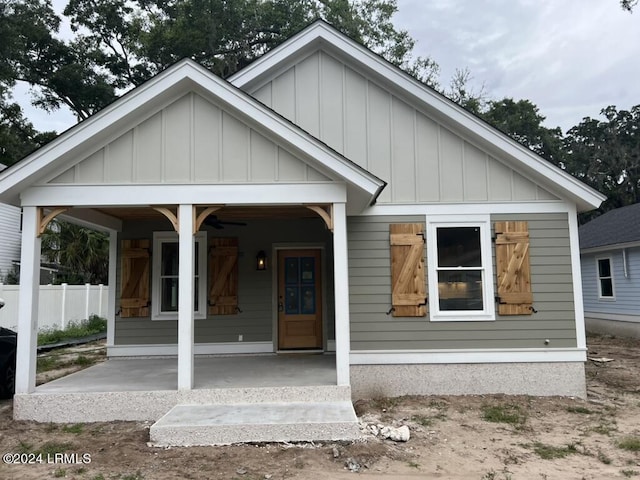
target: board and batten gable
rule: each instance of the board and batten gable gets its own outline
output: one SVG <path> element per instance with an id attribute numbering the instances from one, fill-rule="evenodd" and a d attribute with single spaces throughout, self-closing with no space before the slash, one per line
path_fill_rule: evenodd
<path id="1" fill-rule="evenodd" d="M 375 83 L 327 52 L 318 50 L 304 58 L 267 83 L 248 92 L 260 101 L 321 140 L 340 153 L 388 183 L 377 200 L 378 204 L 453 202 L 544 201 L 557 201 L 558 197 L 531 181 L 447 128 L 431 119 L 426 113 L 411 105 L 397 94 Z"/>
<path id="2" fill-rule="evenodd" d="M 577 345 L 568 221 L 565 213 L 539 213 L 535 214 L 491 214 L 490 219 L 493 228 L 493 222 L 512 220 L 528 222 L 530 241 L 531 287 L 533 294 L 533 305 L 537 312 L 531 315 L 500 316 L 496 313 L 495 321 L 430 321 L 429 313 L 424 317 L 394 317 L 387 314 L 391 307 L 391 279 L 389 233 L 389 225 L 396 223 L 425 223 L 425 217 L 420 215 L 404 216 L 362 216 L 348 218 L 351 337 L 352 351 L 385 350 L 493 349 L 528 348 L 571 348 Z M 493 281 L 495 286 L 495 252 L 492 252 Z M 427 261 L 427 243 L 424 253 L 425 265 Z M 427 277 L 427 284 L 432 280 Z"/>
<path id="3" fill-rule="evenodd" d="M 328 177 L 292 154 L 277 143 L 217 105 L 195 93 L 191 92 L 172 103 L 82 160 L 50 180 L 48 184 L 157 184 L 164 183 L 185 184 L 283 182 L 331 182 Z"/>
<path id="4" fill-rule="evenodd" d="M 625 269 L 622 249 L 606 250 L 596 253 L 582 254 L 581 261 L 584 307 L 586 317 L 593 313 L 604 314 L 611 314 L 624 317 L 626 321 L 633 321 L 640 322 L 640 247 L 626 248 L 626 269 Z M 601 298 L 599 292 L 597 258 L 609 258 L 611 262 L 614 294 L 614 298 Z"/>

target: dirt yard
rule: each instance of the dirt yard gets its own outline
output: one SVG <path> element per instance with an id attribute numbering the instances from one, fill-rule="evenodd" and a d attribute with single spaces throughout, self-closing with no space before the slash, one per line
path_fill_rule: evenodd
<path id="1" fill-rule="evenodd" d="M 334 443 L 285 445 L 275 444 L 160 449 L 147 446 L 149 424 L 125 422 L 71 425 L 39 424 L 12 420 L 11 401 L 0 403 L 0 453 L 43 454 L 44 464 L 13 465 L 0 464 L 0 479 L 37 479 L 64 478 L 85 480 L 241 479 L 248 480 L 313 479 L 444 479 L 509 480 L 533 479 L 546 480 L 640 478 L 640 342 L 591 336 L 587 374 L 589 400 L 502 396 L 436 397 L 411 397 L 356 402 L 356 411 L 367 423 L 410 427 L 411 438 L 404 444 L 371 436 L 367 441 L 345 444 Z"/>

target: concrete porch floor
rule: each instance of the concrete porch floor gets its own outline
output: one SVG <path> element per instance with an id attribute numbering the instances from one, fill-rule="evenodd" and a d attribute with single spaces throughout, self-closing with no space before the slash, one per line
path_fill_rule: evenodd
<path id="1" fill-rule="evenodd" d="M 232 356 L 196 356 L 194 364 L 194 389 L 246 388 L 269 387 L 336 385 L 336 374 L 335 355 L 319 354 Z M 129 391 L 161 391 L 177 389 L 177 358 L 164 358 L 116 358 L 36 387 L 36 393 L 122 392 Z"/>

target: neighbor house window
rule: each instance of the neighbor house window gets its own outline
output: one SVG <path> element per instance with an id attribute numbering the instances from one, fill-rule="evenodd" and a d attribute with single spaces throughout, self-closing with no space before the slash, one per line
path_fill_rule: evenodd
<path id="1" fill-rule="evenodd" d="M 177 319 L 178 309 L 179 263 L 179 247 L 178 234 L 171 232 L 154 232 L 153 263 L 152 318 L 156 320 L 165 319 Z M 198 232 L 194 238 L 195 245 L 194 254 L 194 312 L 196 318 L 206 318 L 206 236 L 205 232 Z"/>
<path id="2" fill-rule="evenodd" d="M 467 216 L 459 221 L 442 220 L 427 218 L 427 239 L 429 302 L 431 320 L 454 320 L 458 321 L 473 320 L 495 320 L 495 308 L 493 294 L 494 289 L 491 262 L 491 244 L 489 216 Z"/>
<path id="3" fill-rule="evenodd" d="M 615 298 L 612 270 L 612 263 L 610 257 L 606 257 L 604 258 L 597 258 L 598 279 L 599 291 L 599 297 L 603 299 L 611 299 Z"/>

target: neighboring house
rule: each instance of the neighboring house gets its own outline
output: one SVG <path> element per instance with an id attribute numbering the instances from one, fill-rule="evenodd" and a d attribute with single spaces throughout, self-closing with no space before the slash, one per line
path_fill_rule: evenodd
<path id="1" fill-rule="evenodd" d="M 161 367 L 167 355 L 177 355 L 177 379 L 171 391 L 115 394 L 130 368 L 108 387 L 113 395 L 91 395 L 91 408 L 68 410 L 68 399 L 35 395 L 35 341 L 27 335 L 19 337 L 15 416 L 43 420 L 102 419 L 159 417 L 177 403 L 215 402 L 214 394 L 198 396 L 206 373 L 194 367 L 194 357 L 203 354 L 261 354 L 281 357 L 290 352 L 335 352 L 334 386 L 358 396 L 495 393 L 585 396 L 584 363 L 586 356 L 576 213 L 599 207 L 604 197 L 323 22 L 317 22 L 225 81 L 190 60 L 180 61 L 28 157 L 0 178 L 0 200 L 23 207 L 24 280 L 19 327 L 30 332 L 37 289 L 32 289 L 38 249 L 37 233 L 58 212 L 111 233 L 110 301 L 108 356 L 143 357 Z M 286 356 L 303 371 L 307 356 Z"/>
<path id="2" fill-rule="evenodd" d="M 609 211 L 579 228 L 585 318 L 588 331 L 640 338 L 640 203 Z"/>
<path id="3" fill-rule="evenodd" d="M 0 203 L 0 283 L 3 282 L 6 276 L 13 271 L 14 265 L 20 260 L 20 245 L 21 241 L 20 226 L 20 208 L 15 206 Z M 4 164 L 0 164 L 0 173 L 7 167 Z"/>

